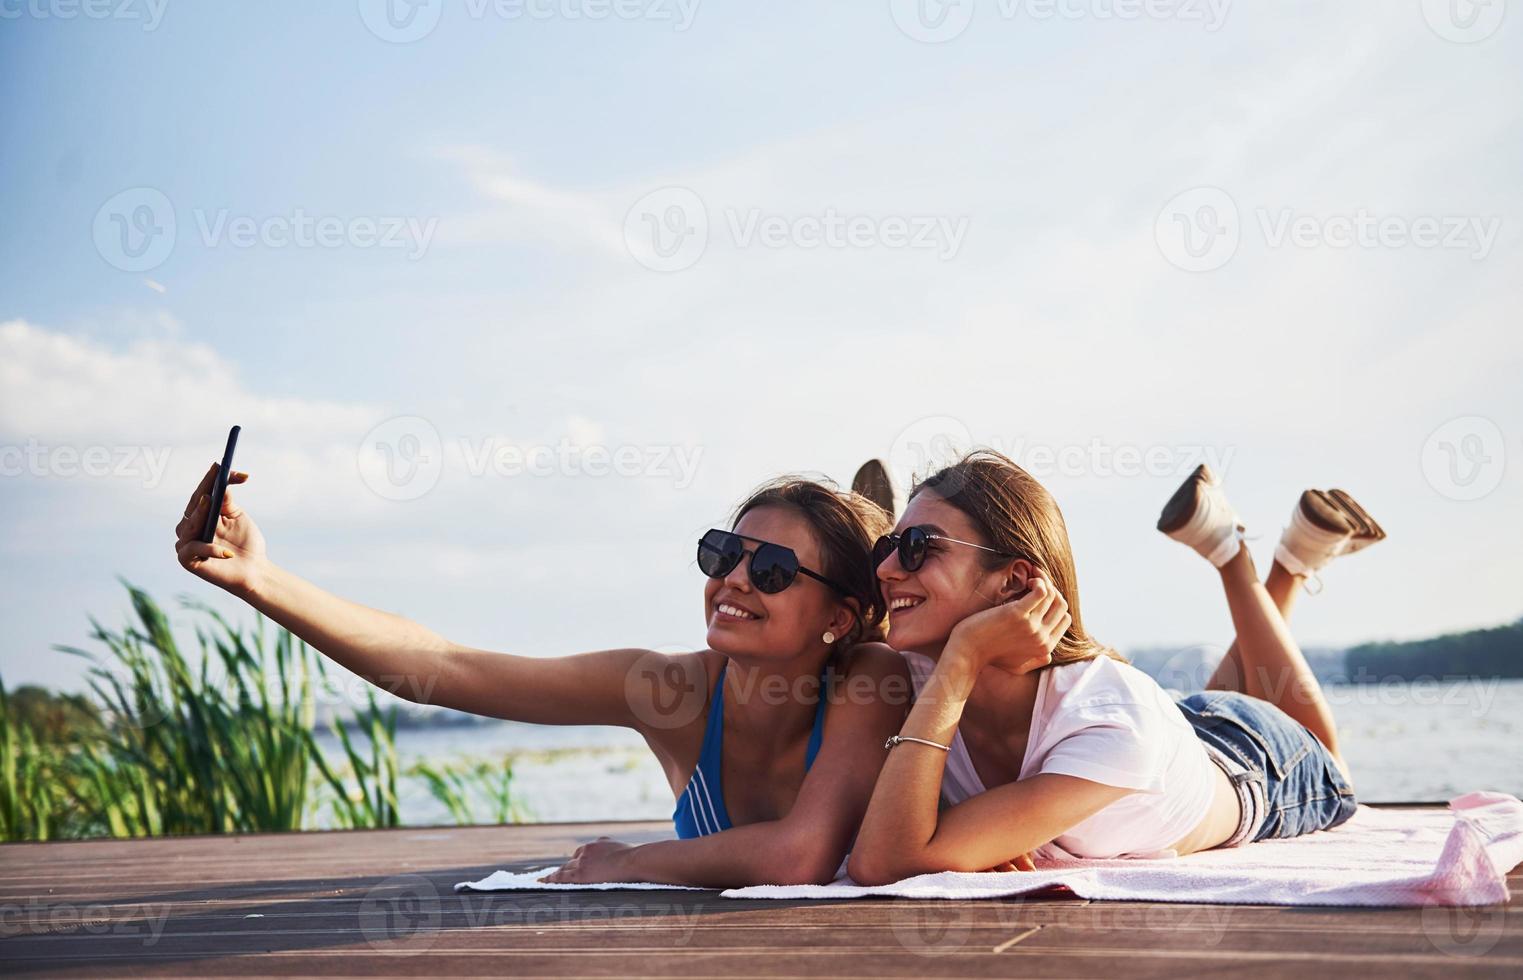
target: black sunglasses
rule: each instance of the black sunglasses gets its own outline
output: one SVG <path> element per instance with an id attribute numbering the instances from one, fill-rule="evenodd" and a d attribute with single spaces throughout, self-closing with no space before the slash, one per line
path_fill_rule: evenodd
<path id="1" fill-rule="evenodd" d="M 879 538 L 873 549 L 873 569 L 877 568 L 897 549 L 900 563 L 905 571 L 917 571 L 923 564 L 927 554 L 930 541 L 937 540 L 960 544 L 980 549 L 1003 557 L 1012 558 L 1018 556 L 979 544 L 949 537 L 922 526 L 911 526 L 901 534 L 890 533 Z"/>
<path id="2" fill-rule="evenodd" d="M 776 594 L 788 588 L 800 573 L 822 583 L 843 595 L 850 595 L 849 590 L 800 564 L 793 549 L 718 529 L 710 529 L 698 542 L 697 558 L 699 567 L 709 578 L 722 579 L 732 571 L 747 553 L 751 554 L 748 571 L 752 585 L 763 594 Z M 755 549 L 746 549 L 746 540 L 757 542 Z"/>

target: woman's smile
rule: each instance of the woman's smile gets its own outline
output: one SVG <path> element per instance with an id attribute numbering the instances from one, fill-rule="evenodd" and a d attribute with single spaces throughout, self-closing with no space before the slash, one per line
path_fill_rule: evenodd
<path id="1" fill-rule="evenodd" d="M 764 617 L 758 612 L 753 611 L 728 600 L 714 603 L 715 614 L 714 619 L 715 623 L 746 623 L 759 621 Z"/>
<path id="2" fill-rule="evenodd" d="M 897 618 L 908 614 L 926 602 L 925 597 L 906 593 L 891 594 L 889 608 L 891 615 Z"/>

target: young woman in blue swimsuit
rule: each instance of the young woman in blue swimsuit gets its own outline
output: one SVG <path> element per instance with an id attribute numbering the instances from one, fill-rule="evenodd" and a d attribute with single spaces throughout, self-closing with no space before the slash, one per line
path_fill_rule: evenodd
<path id="1" fill-rule="evenodd" d="M 461 646 L 414 622 L 340 598 L 272 562 L 255 522 L 227 493 L 213 543 L 199 543 L 216 463 L 196 489 L 176 530 L 179 561 L 187 570 L 244 600 L 339 664 L 407 700 L 537 724 L 614 725 L 638 730 L 661 763 L 677 801 L 674 819 L 679 839 L 633 846 L 605 839 L 583 846 L 550 880 L 568 882 L 647 881 L 703 886 L 831 881 L 851 845 L 882 761 L 882 744 L 902 723 L 911 695 L 903 659 L 882 643 L 883 608 L 870 563 L 871 544 L 890 527 L 887 514 L 864 497 L 805 480 L 785 479 L 763 486 L 740 506 L 729 529 L 710 530 L 701 538 L 697 562 L 708 577 L 704 591 L 707 649 L 672 656 L 641 649 L 615 649 L 554 658 L 522 657 Z M 248 474 L 233 473 L 229 483 L 242 484 Z"/>

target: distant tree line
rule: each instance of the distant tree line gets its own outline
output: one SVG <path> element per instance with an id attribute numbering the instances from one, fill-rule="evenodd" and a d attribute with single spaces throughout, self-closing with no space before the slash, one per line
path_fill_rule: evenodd
<path id="1" fill-rule="evenodd" d="M 1346 654 L 1347 677 L 1355 683 L 1374 682 L 1396 678 L 1407 680 L 1464 676 L 1523 678 L 1523 618 L 1514 623 L 1495 628 L 1467 631 L 1414 641 L 1369 643 L 1350 648 Z"/>

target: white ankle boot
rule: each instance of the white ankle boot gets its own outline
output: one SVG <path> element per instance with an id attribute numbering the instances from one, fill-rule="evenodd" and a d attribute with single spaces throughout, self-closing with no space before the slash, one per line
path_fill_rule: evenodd
<path id="1" fill-rule="evenodd" d="M 1237 513 L 1228 502 L 1217 479 L 1203 463 L 1185 481 L 1164 507 L 1157 526 L 1166 535 L 1189 546 L 1219 568 L 1235 557 L 1242 546 L 1245 528 Z"/>

